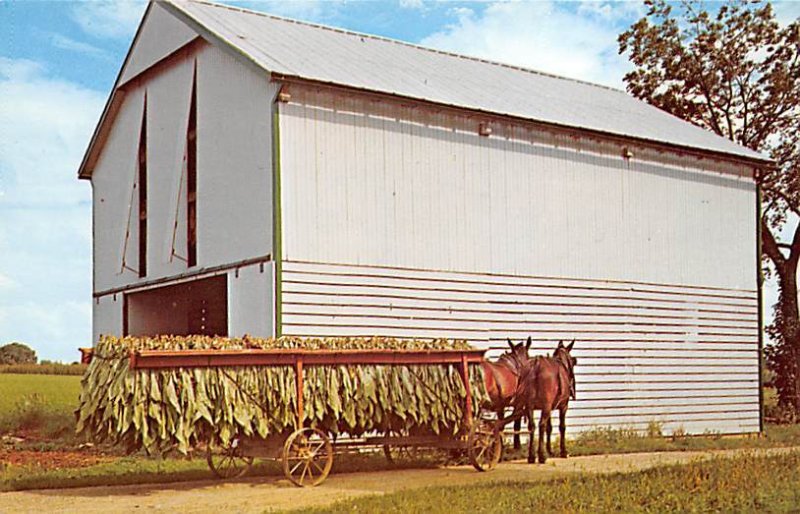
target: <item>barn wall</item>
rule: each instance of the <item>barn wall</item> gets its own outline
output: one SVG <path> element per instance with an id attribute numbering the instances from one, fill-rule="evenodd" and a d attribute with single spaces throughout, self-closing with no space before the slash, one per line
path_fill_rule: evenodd
<path id="1" fill-rule="evenodd" d="M 272 337 L 274 333 L 274 263 L 268 262 L 244 267 L 228 273 L 228 309 L 229 337 L 242 337 L 246 335 L 254 337 Z"/>
<path id="2" fill-rule="evenodd" d="M 154 280 L 165 280 L 203 268 L 233 266 L 242 261 L 258 258 L 270 259 L 272 251 L 272 99 L 276 89 L 266 78 L 209 44 L 188 55 L 172 60 L 170 64 L 125 91 L 122 103 L 92 176 L 94 199 L 94 292 L 100 293 L 117 288 L 133 287 Z M 187 211 L 186 139 L 193 74 L 196 66 L 197 78 L 197 266 L 190 269 L 187 264 Z M 147 96 L 148 220 L 148 268 L 146 277 L 138 277 L 138 201 L 136 156 L 145 92 Z M 233 324 L 252 334 L 271 333 L 271 311 L 257 315 L 258 321 L 251 325 L 241 319 Z M 265 287 L 260 276 L 253 285 L 238 284 L 245 296 L 258 294 Z M 124 252 L 126 267 L 122 266 Z"/>
<path id="3" fill-rule="evenodd" d="M 492 138 L 477 136 L 475 120 L 333 95 L 293 91 L 291 103 L 281 105 L 281 173 L 283 220 L 282 333 L 297 335 L 385 335 L 411 337 L 460 337 L 499 351 L 505 338 L 535 337 L 537 354 L 552 350 L 559 339 L 577 339 L 579 399 L 569 413 L 573 430 L 606 425 L 645 427 L 652 421 L 663 422 L 665 430 L 748 432 L 758 431 L 758 335 L 755 257 L 755 189 L 748 169 L 634 148 L 634 159 L 623 159 L 621 147 L 513 126 L 495 127 Z"/>
<path id="4" fill-rule="evenodd" d="M 444 113 L 413 117 L 414 108 L 378 108 L 380 104 L 320 94 L 324 108 L 296 103 L 281 106 L 283 225 L 283 254 L 289 260 L 395 266 L 452 271 L 468 271 L 641 281 L 754 290 L 755 286 L 755 184 L 750 177 L 698 171 L 687 160 L 680 166 L 620 157 L 620 148 L 611 156 L 588 144 L 575 151 L 571 136 L 554 136 L 547 143 L 536 140 L 537 132 L 520 128 L 507 139 L 448 128 L 457 122 Z M 359 114 L 371 108 L 376 115 Z"/>

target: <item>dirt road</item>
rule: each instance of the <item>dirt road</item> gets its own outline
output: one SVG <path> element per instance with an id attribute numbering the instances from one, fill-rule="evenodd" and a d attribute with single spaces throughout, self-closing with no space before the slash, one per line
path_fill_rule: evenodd
<path id="1" fill-rule="evenodd" d="M 666 464 L 681 463 L 717 455 L 732 456 L 743 450 L 732 451 L 649 453 L 580 457 L 566 459 L 552 459 L 545 465 L 531 465 L 518 461 L 500 464 L 496 470 L 488 473 L 478 473 L 468 466 L 462 466 L 437 469 L 385 471 L 364 473 L 333 474 L 320 487 L 299 489 L 283 479 L 269 478 L 250 478 L 227 482 L 211 481 L 13 492 L 0 494 L 0 513 L 38 513 L 53 512 L 86 513 L 135 512 L 139 511 L 181 513 L 214 512 L 257 513 L 324 505 L 346 498 L 387 493 L 409 488 L 443 485 L 467 485 L 509 480 L 538 481 L 577 472 L 630 472 Z M 758 454 L 772 454 L 800 450 L 800 448 L 760 450 Z"/>

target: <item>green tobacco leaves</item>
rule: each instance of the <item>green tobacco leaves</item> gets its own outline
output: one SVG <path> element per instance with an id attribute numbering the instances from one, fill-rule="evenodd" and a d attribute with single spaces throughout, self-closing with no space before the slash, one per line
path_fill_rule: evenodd
<path id="1" fill-rule="evenodd" d="M 365 349 L 468 349 L 466 342 L 441 340 L 401 340 L 386 338 L 353 338 L 305 339 L 290 337 L 275 339 L 189 337 L 121 338 L 104 337 L 95 348 L 93 359 L 83 377 L 77 431 L 98 440 L 112 440 L 132 451 L 143 449 L 150 453 L 159 453 L 175 449 L 183 453 L 199 443 L 229 444 L 233 437 L 283 435 L 295 429 L 297 407 L 295 370 L 290 366 L 187 368 L 160 370 L 130 369 L 129 354 L 133 350 L 230 349 Z M 309 366 L 305 368 L 303 393 L 304 423 L 334 434 L 362 435 L 368 432 L 453 434 L 460 430 L 463 420 L 465 390 L 457 369 L 453 365 L 405 366 L 354 365 L 350 366 Z M 486 399 L 481 368 L 474 364 L 470 369 L 472 395 L 477 406 Z"/>

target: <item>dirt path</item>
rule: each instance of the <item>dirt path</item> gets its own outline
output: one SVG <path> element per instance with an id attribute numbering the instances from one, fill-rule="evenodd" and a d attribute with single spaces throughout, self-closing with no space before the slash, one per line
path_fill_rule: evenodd
<path id="1" fill-rule="evenodd" d="M 286 480 L 273 478 L 251 478 L 222 483 L 215 481 L 29 491 L 0 493 L 0 513 L 61 512 L 89 513 L 130 512 L 140 511 L 181 513 L 206 512 L 231 512 L 248 513 L 326 505 L 345 498 L 387 493 L 409 488 L 443 485 L 468 485 L 510 480 L 538 481 L 577 472 L 630 472 L 666 464 L 683 463 L 700 458 L 709 458 L 717 455 L 732 456 L 745 450 L 730 451 L 649 453 L 578 457 L 567 459 L 551 459 L 545 466 L 529 465 L 521 461 L 500 464 L 496 470 L 488 473 L 478 473 L 468 466 L 462 466 L 437 469 L 387 471 L 331 475 L 320 487 L 300 489 L 292 485 Z M 800 448 L 756 450 L 763 455 L 796 451 Z"/>

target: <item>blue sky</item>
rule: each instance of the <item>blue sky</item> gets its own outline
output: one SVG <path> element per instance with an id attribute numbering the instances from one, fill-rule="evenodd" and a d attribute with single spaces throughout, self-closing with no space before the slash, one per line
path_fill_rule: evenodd
<path id="1" fill-rule="evenodd" d="M 91 345 L 91 185 L 76 178 L 76 171 L 144 10 L 144 2 L 57 2 L 0 0 L 0 345 L 16 340 L 32 346 L 42 359 L 76 360 L 77 347 Z M 561 3 L 549 1 L 511 2 L 432 2 L 424 0 L 374 1 L 308 1 L 292 2 L 230 2 L 240 6 L 483 57 L 622 88 L 622 76 L 629 67 L 625 59 L 617 55 L 616 36 L 643 14 L 640 2 L 578 1 Z M 800 16 L 800 2 L 775 3 L 779 19 L 787 21 Z"/>

